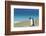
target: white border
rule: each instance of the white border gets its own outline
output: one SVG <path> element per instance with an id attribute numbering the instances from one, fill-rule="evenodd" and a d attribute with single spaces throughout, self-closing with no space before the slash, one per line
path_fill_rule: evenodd
<path id="1" fill-rule="evenodd" d="M 28 6 L 16 5 L 11 5 L 11 31 L 22 31 L 33 30 L 42 30 L 42 7 L 40 6 Z M 31 27 L 16 27 L 15 29 L 13 22 L 14 24 L 14 8 L 21 8 L 26 9 L 24 8 L 29 9 L 39 9 L 39 26 Z"/>

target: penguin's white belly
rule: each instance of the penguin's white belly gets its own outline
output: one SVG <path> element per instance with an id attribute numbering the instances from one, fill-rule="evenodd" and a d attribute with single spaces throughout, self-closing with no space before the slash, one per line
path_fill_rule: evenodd
<path id="1" fill-rule="evenodd" d="M 33 24 L 33 20 L 31 18 L 30 22 L 31 20 L 31 25 L 30 23 L 31 27 Z"/>

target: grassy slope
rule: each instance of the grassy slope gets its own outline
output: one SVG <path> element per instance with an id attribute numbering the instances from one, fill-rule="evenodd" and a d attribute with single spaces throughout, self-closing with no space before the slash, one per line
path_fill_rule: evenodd
<path id="1" fill-rule="evenodd" d="M 28 27 L 32 26 L 30 21 L 22 21 L 18 23 L 14 23 L 14 27 Z M 39 24 L 39 19 L 38 18 L 35 20 L 34 21 L 35 26 L 38 26 Z"/>
<path id="2" fill-rule="evenodd" d="M 32 25 L 30 23 L 32 22 L 28 21 L 24 21 L 22 22 L 17 23 L 13 26 L 18 27 L 22 27 L 26 26 L 27 27 Z"/>
<path id="3" fill-rule="evenodd" d="M 40 25 L 39 24 L 39 19 L 38 18 L 34 20 L 35 27 L 36 26 Z"/>

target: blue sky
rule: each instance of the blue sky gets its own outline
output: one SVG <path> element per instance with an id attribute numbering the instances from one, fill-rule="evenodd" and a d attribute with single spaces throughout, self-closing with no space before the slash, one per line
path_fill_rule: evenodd
<path id="1" fill-rule="evenodd" d="M 29 17 L 31 17 L 35 19 L 35 18 L 39 17 L 39 9 L 26 9 L 14 8 L 14 20 L 17 21 L 21 21 L 27 19 L 25 20 L 29 20 Z"/>

